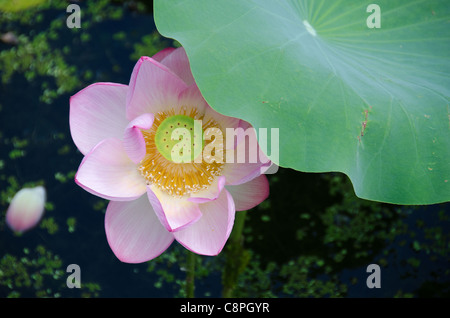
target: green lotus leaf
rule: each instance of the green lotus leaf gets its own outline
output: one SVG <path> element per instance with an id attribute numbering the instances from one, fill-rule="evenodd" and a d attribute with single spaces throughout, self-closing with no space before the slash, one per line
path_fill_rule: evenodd
<path id="1" fill-rule="evenodd" d="M 450 7 L 446 1 L 421 0 L 417 1 L 381 0 L 374 4 L 368 1 L 258 0 L 154 0 L 155 23 L 161 35 L 178 40 L 186 48 L 195 80 L 208 103 L 218 112 L 247 120 L 256 128 L 279 129 L 278 157 L 277 162 L 280 166 L 306 172 L 342 172 L 349 176 L 359 198 L 398 204 L 432 204 L 450 200 L 450 110 L 449 101 L 450 79 Z M 267 150 L 276 154 L 277 148 Z"/>

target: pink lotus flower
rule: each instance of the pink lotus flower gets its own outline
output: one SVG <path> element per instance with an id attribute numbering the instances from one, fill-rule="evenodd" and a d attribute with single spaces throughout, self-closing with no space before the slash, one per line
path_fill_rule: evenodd
<path id="1" fill-rule="evenodd" d="M 108 205 L 105 217 L 105 229 L 108 242 L 112 250 L 121 261 L 129 263 L 139 263 L 155 258 L 167 249 L 174 240 L 195 253 L 205 255 L 216 255 L 220 253 L 230 234 L 234 222 L 235 212 L 252 208 L 267 198 L 269 189 L 266 177 L 261 173 L 270 163 L 257 146 L 256 151 L 260 159 L 256 161 L 234 162 L 220 158 L 230 158 L 241 149 L 251 152 L 249 145 L 257 143 L 254 132 L 248 135 L 251 142 L 246 142 L 242 132 L 252 131 L 249 124 L 241 120 L 222 115 L 213 110 L 202 97 L 191 73 L 187 56 L 183 48 L 174 49 L 168 48 L 151 57 L 143 57 L 138 61 L 132 73 L 129 85 L 110 83 L 94 83 L 70 98 L 70 127 L 73 141 L 84 156 L 75 177 L 76 183 L 88 192 L 111 201 Z M 219 134 L 227 129 L 235 129 L 237 143 L 220 141 Z M 174 160 L 175 154 L 192 160 Z M 179 132 L 179 127 L 184 137 L 172 138 Z"/>
<path id="2" fill-rule="evenodd" d="M 41 186 L 38 186 L 33 188 L 23 188 L 17 192 L 11 201 L 6 214 L 6 220 L 9 227 L 16 232 L 22 233 L 36 226 L 42 217 L 46 199 L 46 193 L 45 188 Z"/>

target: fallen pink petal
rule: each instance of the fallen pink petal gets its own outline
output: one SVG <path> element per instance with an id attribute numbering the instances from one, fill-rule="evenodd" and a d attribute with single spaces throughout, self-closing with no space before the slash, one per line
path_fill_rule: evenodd
<path id="1" fill-rule="evenodd" d="M 11 201 L 6 214 L 6 219 L 8 226 L 15 232 L 22 233 L 31 229 L 37 225 L 41 219 L 44 213 L 46 198 L 46 189 L 42 186 L 38 186 L 33 188 L 23 188 L 17 192 Z"/>
<path id="2" fill-rule="evenodd" d="M 269 193 L 269 187 L 266 176 L 260 173 L 271 163 L 258 147 L 251 148 L 249 144 L 256 142 L 256 134 L 251 129 L 246 130 L 250 141 L 240 137 L 238 132 L 251 127 L 247 122 L 220 114 L 213 110 L 203 98 L 192 76 L 187 56 L 183 48 L 168 48 L 151 57 L 141 57 L 134 68 L 128 85 L 113 83 L 94 83 L 70 98 L 70 128 L 73 141 L 84 156 L 75 177 L 76 183 L 87 191 L 110 202 L 106 210 L 105 229 L 108 242 L 116 257 L 125 263 L 140 263 L 153 259 L 165 251 L 175 240 L 187 249 L 197 254 L 214 256 L 221 252 L 230 235 L 234 222 L 236 211 L 251 209 L 266 199 Z M 233 153 L 239 151 L 254 152 L 258 159 L 244 162 L 224 159 L 235 158 Z M 236 132 L 237 145 L 231 146 L 223 139 L 228 128 Z"/>

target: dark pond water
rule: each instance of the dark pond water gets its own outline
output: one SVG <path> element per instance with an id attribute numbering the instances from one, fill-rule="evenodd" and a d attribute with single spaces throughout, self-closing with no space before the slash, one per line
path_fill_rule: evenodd
<path id="1" fill-rule="evenodd" d="M 0 16 L 0 33 L 13 32 L 18 38 L 18 44 L 0 43 L 0 61 L 2 80 L 0 91 L 0 184 L 1 196 L 0 245 L 0 297 L 182 297 L 186 270 L 186 251 L 175 243 L 159 259 L 143 264 L 123 264 L 115 257 L 107 244 L 104 229 L 104 213 L 107 202 L 91 195 L 74 184 L 73 175 L 82 159 L 71 139 L 69 129 L 69 97 L 91 83 L 105 81 L 127 84 L 133 67 L 140 55 L 151 55 L 174 42 L 156 35 L 151 11 L 138 7 L 99 1 L 96 5 L 82 3 L 82 29 L 68 29 L 65 24 L 66 14 L 64 5 L 48 9 L 13 15 L 2 12 Z M 239 277 L 235 291 L 235 297 L 447 297 L 450 293 L 450 205 L 444 204 L 422 207 L 404 207 L 370 202 L 356 198 L 347 177 L 337 174 L 309 174 L 281 168 L 275 175 L 269 175 L 271 194 L 268 200 L 248 213 L 244 231 L 246 255 L 251 255 L 248 265 Z M 21 235 L 14 234 L 6 225 L 4 216 L 12 195 L 22 187 L 40 183 L 46 186 L 48 203 L 44 217 L 39 226 Z M 196 295 L 200 297 L 220 297 L 222 293 L 222 274 L 227 255 L 225 251 L 217 257 L 198 257 Z M 81 289 L 71 289 L 66 286 L 68 264 L 78 264 L 81 270 Z M 370 274 L 365 270 L 369 264 L 379 264 L 381 273 L 381 288 L 367 288 L 366 279 Z"/>

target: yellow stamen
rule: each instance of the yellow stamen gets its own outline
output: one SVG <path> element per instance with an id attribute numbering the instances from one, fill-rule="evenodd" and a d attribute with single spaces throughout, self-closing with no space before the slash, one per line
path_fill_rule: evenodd
<path id="1" fill-rule="evenodd" d="M 216 122 L 212 120 L 203 123 L 203 116 L 199 114 L 197 109 L 191 108 L 183 107 L 177 111 L 173 109 L 166 111 L 156 113 L 153 125 L 150 129 L 142 131 L 146 144 L 146 154 L 144 158 L 141 162 L 138 169 L 147 181 L 147 183 L 155 185 L 160 189 L 171 195 L 179 197 L 190 193 L 194 193 L 205 189 L 209 187 L 217 176 L 221 174 L 223 163 L 218 163 L 215 161 L 207 162 L 203 159 L 190 162 L 181 162 L 177 163 L 170 160 L 158 151 L 155 141 L 155 135 L 160 124 L 166 119 L 172 116 L 181 115 L 188 116 L 195 120 L 202 120 L 202 127 L 203 131 L 209 128 L 217 128 L 218 126 Z M 204 140 L 205 146 L 212 141 Z"/>

